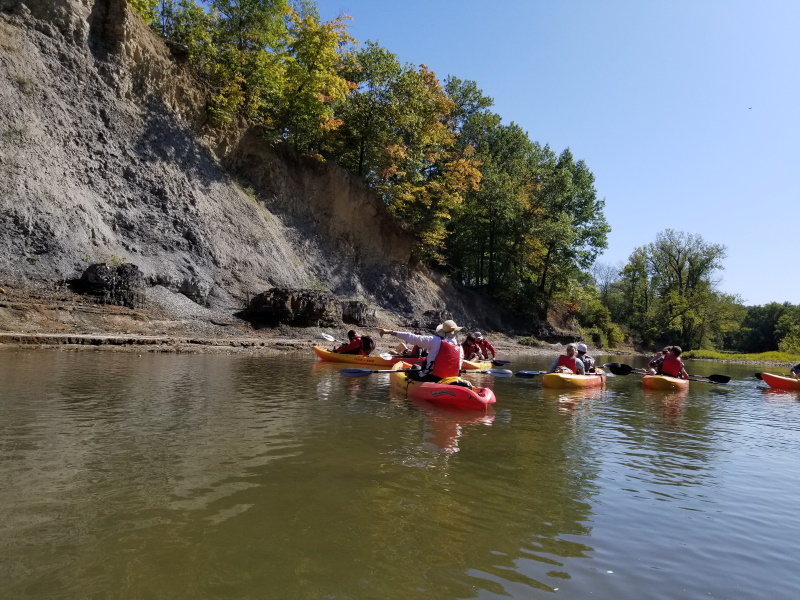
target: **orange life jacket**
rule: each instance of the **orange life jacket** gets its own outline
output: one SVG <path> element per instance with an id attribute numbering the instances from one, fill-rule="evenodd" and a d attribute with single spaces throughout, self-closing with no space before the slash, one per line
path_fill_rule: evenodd
<path id="1" fill-rule="evenodd" d="M 577 374 L 578 373 L 576 356 L 575 358 L 574 356 L 570 357 L 565 355 L 561 355 L 558 360 L 556 368 L 560 366 L 564 366 L 571 369 L 573 373 Z"/>
<path id="2" fill-rule="evenodd" d="M 459 346 L 448 342 L 442 339 L 438 353 L 433 363 L 431 374 L 439 378 L 454 377 L 458 377 L 461 365 L 461 350 Z"/>
<path id="3" fill-rule="evenodd" d="M 659 373 L 675 377 L 680 377 L 683 366 L 680 358 L 669 352 L 664 359 L 660 366 Z"/>

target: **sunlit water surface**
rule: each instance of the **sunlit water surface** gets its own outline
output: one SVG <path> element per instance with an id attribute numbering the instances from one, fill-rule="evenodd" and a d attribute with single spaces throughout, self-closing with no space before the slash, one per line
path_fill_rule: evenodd
<path id="1" fill-rule="evenodd" d="M 542 389 L 540 379 L 472 377 L 494 389 L 499 401 L 488 414 L 449 411 L 412 401 L 390 389 L 386 374 L 350 379 L 308 355 L 262 357 L 4 350 L 0 360 L 0 598 L 340 599 L 575 598 L 799 598 L 800 590 L 800 394 L 771 391 L 753 377 L 755 367 L 689 362 L 693 375 L 726 374 L 735 378 L 729 386 L 695 382 L 687 393 L 644 392 L 639 375 L 611 378 L 605 390 L 569 393 Z M 512 369 L 546 369 L 552 357 L 516 359 Z M 613 359 L 640 366 L 639 358 Z"/>

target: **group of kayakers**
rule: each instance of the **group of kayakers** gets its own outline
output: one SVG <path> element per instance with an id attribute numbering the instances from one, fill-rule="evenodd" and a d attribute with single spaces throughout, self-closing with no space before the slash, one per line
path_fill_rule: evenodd
<path id="1" fill-rule="evenodd" d="M 458 377 L 463 360 L 487 360 L 496 358 L 495 347 L 479 332 L 470 333 L 460 345 L 455 334 L 464 329 L 451 320 L 447 320 L 438 326 L 432 336 L 383 328 L 379 329 L 379 336 L 392 335 L 404 341 L 398 348 L 398 356 L 426 359 L 420 370 L 410 372 L 409 376 L 420 381 L 435 382 L 448 378 Z M 548 372 L 564 372 L 578 374 L 596 373 L 595 359 L 587 354 L 588 349 L 585 343 L 568 343 L 564 353 L 555 359 Z M 678 346 L 667 346 L 649 364 L 648 373 L 689 379 L 681 359 L 682 349 Z M 376 346 L 370 336 L 361 336 L 354 330 L 349 330 L 348 342 L 335 349 L 335 353 L 368 355 Z M 794 377 L 800 376 L 800 364 L 791 370 Z"/>
<path id="2" fill-rule="evenodd" d="M 406 358 L 426 358 L 420 369 L 409 373 L 410 378 L 428 382 L 436 382 L 447 378 L 458 377 L 463 360 L 487 360 L 496 358 L 496 351 L 492 344 L 479 332 L 470 333 L 462 344 L 459 344 L 456 334 L 464 329 L 451 320 L 446 320 L 437 327 L 433 335 L 421 335 L 417 333 L 379 328 L 379 336 L 392 335 L 404 341 L 397 349 L 397 355 Z M 347 342 L 334 349 L 334 353 L 368 355 L 369 351 L 365 348 L 364 337 L 354 330 L 349 330 Z"/>

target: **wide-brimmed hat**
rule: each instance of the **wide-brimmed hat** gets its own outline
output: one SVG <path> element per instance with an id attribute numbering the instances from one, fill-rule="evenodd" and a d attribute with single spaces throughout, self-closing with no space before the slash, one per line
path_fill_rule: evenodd
<path id="1" fill-rule="evenodd" d="M 441 324 L 437 326 L 436 331 L 438 333 L 449 333 L 459 331 L 464 328 L 458 326 L 453 320 L 446 320 Z"/>

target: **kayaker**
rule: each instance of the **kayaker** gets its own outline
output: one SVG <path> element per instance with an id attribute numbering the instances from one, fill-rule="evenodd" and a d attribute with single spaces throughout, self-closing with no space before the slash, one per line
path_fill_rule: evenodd
<path id="1" fill-rule="evenodd" d="M 483 355 L 486 359 L 490 358 L 489 354 L 491 353 L 491 358 L 493 361 L 496 357 L 496 353 L 495 349 L 491 343 L 483 336 L 481 332 L 474 332 L 473 335 L 479 348 L 480 348 Z"/>
<path id="2" fill-rule="evenodd" d="M 343 354 L 365 355 L 367 354 L 363 349 L 363 345 L 361 337 L 355 330 L 349 330 L 347 336 L 348 334 L 349 343 L 343 344 L 338 348 L 334 349 L 333 352 Z"/>
<path id="3" fill-rule="evenodd" d="M 447 320 L 436 327 L 435 335 L 421 335 L 382 328 L 379 331 L 380 336 L 393 335 L 407 342 L 418 346 L 429 352 L 425 362 L 420 370 L 407 373 L 410 378 L 425 382 L 437 382 L 443 378 L 458 377 L 463 357 L 463 350 L 456 338 L 457 332 L 463 329 L 452 320 Z"/>
<path id="4" fill-rule="evenodd" d="M 410 346 L 404 343 L 400 343 L 396 348 L 396 355 L 405 358 L 419 358 L 427 356 L 428 352 L 419 346 L 415 345 Z"/>
<path id="5" fill-rule="evenodd" d="M 667 346 L 656 356 L 648 363 L 649 371 L 648 369 L 649 374 L 655 374 L 662 363 L 663 363 L 664 359 L 669 352 L 671 347 Z"/>
<path id="6" fill-rule="evenodd" d="M 592 373 L 595 372 L 595 359 L 587 354 L 588 348 L 585 343 L 578 343 L 577 346 L 577 359 L 581 361 L 583 364 L 586 372 Z"/>
<path id="7" fill-rule="evenodd" d="M 682 350 L 680 346 L 671 346 L 668 353 L 664 356 L 664 360 L 662 361 L 657 370 L 657 374 L 662 375 L 666 375 L 679 378 L 688 379 L 689 376 L 685 369 L 680 357 Z"/>
<path id="8" fill-rule="evenodd" d="M 575 344 L 569 342 L 565 349 L 565 354 L 559 356 L 551 366 L 549 372 L 554 372 L 560 367 L 565 367 L 575 374 L 585 374 L 585 368 L 583 362 L 577 358 L 577 348 Z"/>
<path id="9" fill-rule="evenodd" d="M 790 372 L 791 376 L 795 378 L 796 379 L 800 378 L 800 363 L 797 364 L 791 368 Z"/>
<path id="10" fill-rule="evenodd" d="M 482 350 L 478 344 L 474 334 L 470 333 L 462 344 L 463 353 L 465 360 L 471 361 L 476 360 L 482 360 L 484 357 Z"/>

